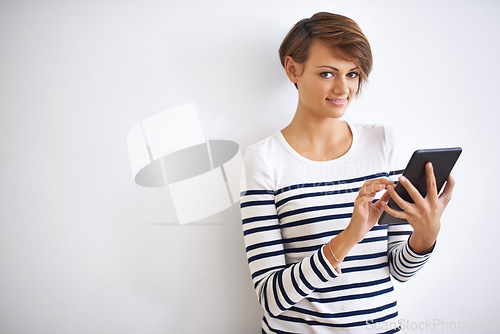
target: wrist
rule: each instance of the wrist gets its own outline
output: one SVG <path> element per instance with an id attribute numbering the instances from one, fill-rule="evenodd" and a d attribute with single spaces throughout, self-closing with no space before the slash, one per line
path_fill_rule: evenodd
<path id="1" fill-rule="evenodd" d="M 358 228 L 352 227 L 352 225 L 348 225 L 345 230 L 340 233 L 344 234 L 346 239 L 349 243 L 353 245 L 357 244 L 363 240 L 365 238 L 366 234 L 359 230 Z"/>
<path id="2" fill-rule="evenodd" d="M 324 253 L 328 260 L 335 268 L 343 261 L 345 257 L 350 251 L 359 241 L 354 230 L 347 227 L 346 229 L 333 238 L 326 244 L 325 244 L 323 249 Z"/>
<path id="3" fill-rule="evenodd" d="M 408 242 L 411 249 L 415 252 L 419 254 L 426 254 L 432 251 L 434 247 L 437 238 L 435 237 L 430 237 L 428 236 L 426 237 L 414 232 L 410 237 Z"/>

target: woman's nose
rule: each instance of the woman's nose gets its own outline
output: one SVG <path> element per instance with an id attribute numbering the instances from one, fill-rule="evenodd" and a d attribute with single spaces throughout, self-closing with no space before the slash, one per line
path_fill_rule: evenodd
<path id="1" fill-rule="evenodd" d="M 332 90 L 335 95 L 345 95 L 349 93 L 349 88 L 346 81 L 342 78 L 338 78 L 334 83 L 333 88 Z"/>

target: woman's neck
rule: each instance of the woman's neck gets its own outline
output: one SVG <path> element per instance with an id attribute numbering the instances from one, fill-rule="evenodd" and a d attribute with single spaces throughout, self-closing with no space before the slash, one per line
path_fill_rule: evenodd
<path id="1" fill-rule="evenodd" d="M 345 154 L 349 149 L 352 143 L 352 134 L 349 127 L 346 122 L 336 118 L 325 118 L 303 117 L 300 113 L 296 113 L 291 123 L 281 131 L 284 137 L 290 146 L 301 155 L 309 159 L 318 161 L 333 160 Z"/>

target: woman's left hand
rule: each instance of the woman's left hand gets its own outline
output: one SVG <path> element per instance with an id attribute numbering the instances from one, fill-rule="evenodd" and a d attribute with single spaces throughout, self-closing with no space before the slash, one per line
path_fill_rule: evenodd
<path id="1" fill-rule="evenodd" d="M 394 190 L 394 186 L 388 188 L 391 197 L 403 211 L 398 211 L 390 208 L 385 201 L 381 204 L 385 211 L 395 217 L 405 219 L 413 227 L 414 231 L 410 239 L 410 245 L 412 249 L 418 253 L 425 253 L 431 250 L 437 238 L 440 228 L 440 219 L 443 212 L 450 201 L 455 182 L 450 173 L 446 185 L 440 196 L 439 196 L 432 164 L 429 161 L 426 165 L 427 194 L 424 198 L 410 181 L 403 176 L 399 177 L 399 181 L 414 201 L 414 203 L 407 202 L 398 195 Z"/>

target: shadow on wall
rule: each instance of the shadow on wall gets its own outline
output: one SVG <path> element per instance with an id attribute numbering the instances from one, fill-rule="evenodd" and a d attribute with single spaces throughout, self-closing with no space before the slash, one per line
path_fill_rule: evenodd
<path id="1" fill-rule="evenodd" d="M 132 128 L 128 134 L 128 146 L 130 162 L 135 181 L 139 185 L 147 187 L 168 187 L 178 219 L 180 225 L 201 220 L 224 210 L 239 202 L 240 179 L 242 168 L 242 159 L 238 144 L 228 140 L 206 140 L 193 102 L 151 116 Z"/>

